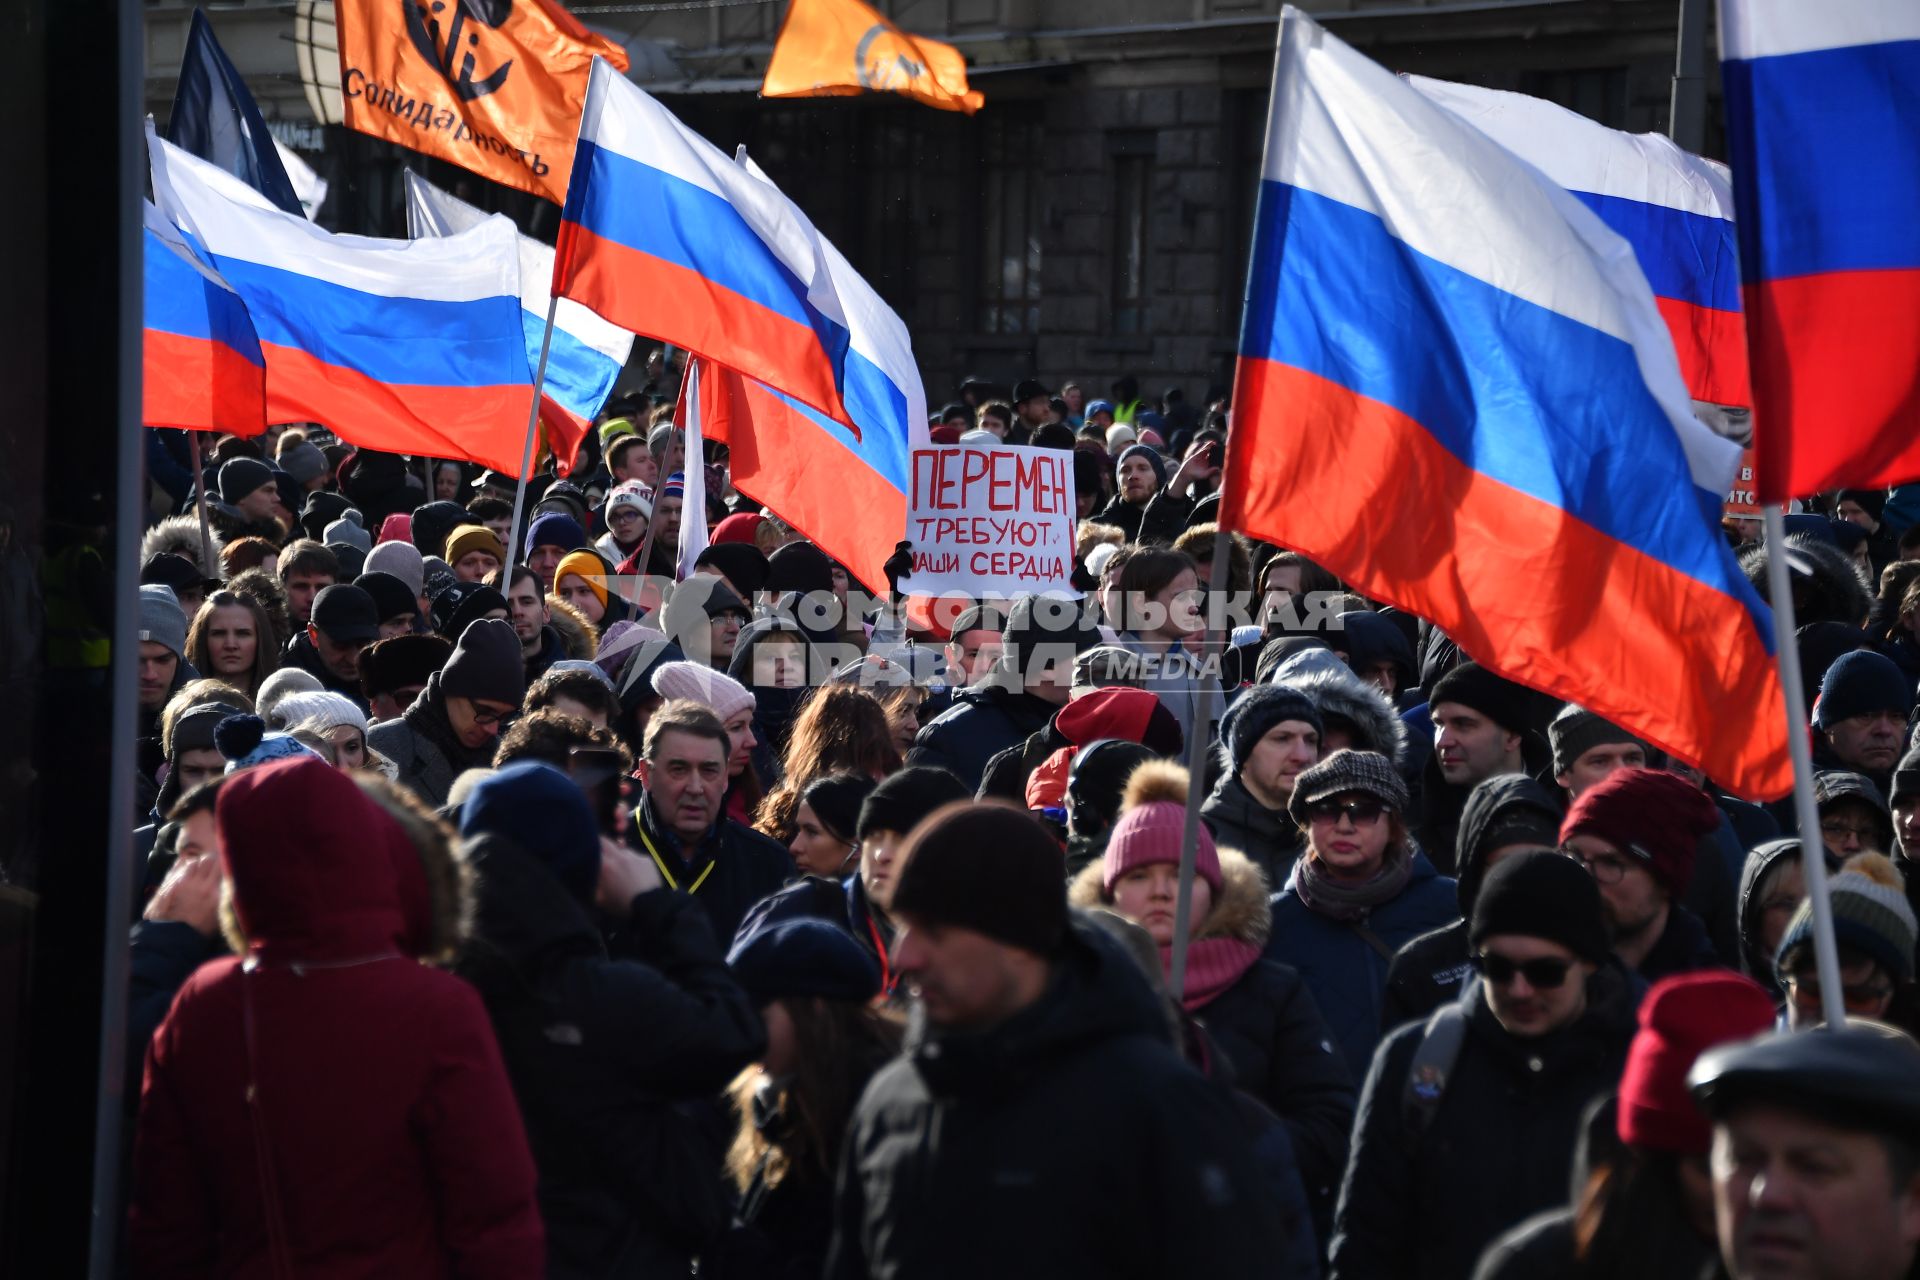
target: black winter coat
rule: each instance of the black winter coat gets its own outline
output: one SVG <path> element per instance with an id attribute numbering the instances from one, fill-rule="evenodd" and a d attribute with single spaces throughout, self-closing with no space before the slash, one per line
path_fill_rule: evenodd
<path id="1" fill-rule="evenodd" d="M 659 821 L 649 797 L 638 808 L 640 832 L 666 862 L 674 884 L 703 908 L 722 953 L 728 950 L 743 918 L 754 904 L 782 888 L 795 871 L 790 852 L 779 843 L 723 814 L 696 849 L 684 848 L 678 838 Z"/>
<path id="2" fill-rule="evenodd" d="M 1641 978 L 1649 985 L 1665 977 L 1708 969 L 1727 967 L 1699 918 L 1684 906 L 1676 903 L 1671 906 L 1667 923 L 1661 935 L 1638 968 Z"/>
<path id="3" fill-rule="evenodd" d="M 181 987 L 200 965 L 227 953 L 226 943 L 218 936 L 206 936 L 186 922 L 143 920 L 133 926 L 130 934 L 127 1050 L 131 1081 L 140 1079 L 147 1048 Z M 130 1110 L 137 1109 L 139 1090 L 131 1088 L 126 1092 Z"/>
<path id="4" fill-rule="evenodd" d="M 954 774 L 972 793 L 979 790 L 989 762 L 1000 751 L 1024 742 L 1028 736 L 1045 728 L 1059 707 L 1025 691 L 1009 692 L 998 683 L 985 683 L 956 693 L 953 707 L 922 727 L 905 763 L 943 768 Z"/>
<path id="5" fill-rule="evenodd" d="M 1288 883 L 1295 863 L 1305 848 L 1304 836 L 1285 813 L 1267 808 L 1254 797 L 1235 774 L 1225 774 L 1201 806 L 1201 815 L 1220 846 L 1240 850 L 1262 870 L 1269 885 L 1276 889 Z"/>
<path id="6" fill-rule="evenodd" d="M 1637 992 L 1629 976 L 1610 965 L 1588 981 L 1588 1007 L 1579 1020 L 1543 1038 L 1513 1037 L 1493 1016 L 1477 979 L 1468 983 L 1460 998 L 1467 1020 L 1466 1035 L 1426 1131 L 1410 1133 L 1404 1105 L 1405 1085 L 1425 1024 L 1402 1027 L 1380 1045 L 1365 1083 L 1331 1248 L 1332 1280 L 1467 1280 L 1486 1245 L 1529 1214 L 1566 1204 L 1570 1171 L 1588 1103 L 1616 1086 L 1635 1027 Z"/>
<path id="7" fill-rule="evenodd" d="M 829 1278 L 886 1277 L 1104 1278 L 1198 1276 L 1219 1280 L 1270 1275 L 1287 1247 L 1239 1109 L 1225 1091 L 1203 1079 L 1174 1051 L 1169 1016 L 1132 958 L 1089 922 L 1077 919 L 1057 959 L 1049 988 L 1037 1002 L 985 1033 L 963 1034 L 931 1029 L 916 1005 L 905 1053 L 877 1075 L 861 1100 L 849 1131 L 836 1197 L 835 1234 L 825 1273 Z"/>
<path id="8" fill-rule="evenodd" d="M 1473 1274 L 1473 1280 L 1698 1280 L 1715 1264 L 1717 1256 L 1712 1244 L 1691 1234 L 1667 1239 L 1658 1253 L 1662 1263 L 1654 1271 L 1638 1270 L 1632 1276 L 1596 1274 L 1591 1267 L 1584 1268 L 1575 1261 L 1574 1210 L 1563 1208 L 1532 1217 L 1499 1238 L 1487 1248 Z"/>
<path id="9" fill-rule="evenodd" d="M 1412 1021 L 1422 1021 L 1441 1006 L 1457 999 L 1471 971 L 1468 921 L 1463 919 L 1419 936 L 1402 946 L 1391 961 L 1382 1000 L 1382 1032 L 1389 1032 Z"/>
<path id="10" fill-rule="evenodd" d="M 696 1252 L 727 1225 L 720 1178 L 727 1125 L 707 1099 L 764 1050 L 765 1032 L 750 999 L 735 985 L 704 917 L 683 895 L 660 889 L 636 896 L 626 925 L 604 942 L 588 912 L 536 858 L 501 837 L 482 837 L 466 847 L 477 878 L 475 929 L 459 970 L 482 994 L 518 1097 L 539 1175 L 539 1201 L 547 1235 L 550 1280 L 685 1275 Z"/>
<path id="11" fill-rule="evenodd" d="M 307 672 L 319 680 L 325 690 L 338 693 L 348 698 L 364 713 L 368 710 L 368 704 L 359 683 L 345 681 L 334 675 L 324 662 L 317 648 L 302 628 L 289 641 L 282 655 L 281 667 L 294 667 Z"/>

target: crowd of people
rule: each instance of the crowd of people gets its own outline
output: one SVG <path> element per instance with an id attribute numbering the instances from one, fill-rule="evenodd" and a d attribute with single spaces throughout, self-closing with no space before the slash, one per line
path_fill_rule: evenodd
<path id="1" fill-rule="evenodd" d="M 1620 726 L 1501 677 L 1429 623 L 1370 599 L 1298 554 L 1221 531 L 1214 520 L 1231 442 L 1226 405 L 1021 380 L 1008 395 L 975 378 L 929 424 L 936 444 L 1010 443 L 1072 452 L 1079 510 L 1073 598 L 916 601 L 870 586 L 732 484 L 723 446 L 692 457 L 671 419 L 673 362 L 654 360 L 648 387 L 616 399 L 562 470 L 550 457 L 528 486 L 465 464 L 354 451 L 311 425 L 206 441 L 202 472 L 180 432 L 148 433 L 157 515 L 144 544 L 139 605 L 139 762 L 128 1067 L 137 1079 L 125 1251 L 134 1276 L 664 1277 L 1195 1276 L 1892 1280 L 1920 1274 L 1919 750 L 1911 745 L 1920 667 L 1920 490 L 1838 493 L 1794 516 L 1785 548 L 1759 546 L 1749 521 L 1726 525 L 1757 588 L 1771 553 L 1789 556 L 1810 693 L 1820 830 L 1797 832 L 1790 806 L 1748 804 Z M 1825 1026 L 1803 849 L 1828 867 L 1847 1026 Z M 702 468 L 711 540 L 675 580 L 691 469 Z M 1194 849 L 1185 937 L 1180 871 Z"/>

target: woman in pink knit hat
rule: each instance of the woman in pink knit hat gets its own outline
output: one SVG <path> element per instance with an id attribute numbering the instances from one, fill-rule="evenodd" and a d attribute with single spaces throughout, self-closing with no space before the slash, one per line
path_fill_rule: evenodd
<path id="1" fill-rule="evenodd" d="M 1287 1124 L 1301 1175 L 1323 1232 L 1346 1160 L 1347 1138 L 1355 1106 L 1355 1084 L 1304 982 L 1294 968 L 1262 958 L 1271 927 L 1269 888 L 1260 870 L 1241 851 L 1217 848 L 1201 823 L 1192 895 L 1191 934 L 1183 991 L 1174 994 L 1205 1029 L 1210 1046 L 1229 1061 L 1235 1086 L 1259 1099 Z M 1154 760 L 1131 774 L 1103 859 L 1087 865 L 1071 884 L 1070 901 L 1075 907 L 1108 909 L 1143 927 L 1160 947 L 1163 966 L 1170 964 L 1188 774 L 1179 765 Z"/>

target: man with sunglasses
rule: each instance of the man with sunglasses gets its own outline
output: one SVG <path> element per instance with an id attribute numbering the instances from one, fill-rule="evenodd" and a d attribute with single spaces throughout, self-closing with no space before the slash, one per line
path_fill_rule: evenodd
<path id="1" fill-rule="evenodd" d="M 527 689 L 520 643 L 511 625 L 503 619 L 483 618 L 467 624 L 451 656 L 399 718 L 378 723 L 368 731 L 367 746 L 397 764 L 399 781 L 435 809 L 445 804 L 456 777 L 468 768 L 489 768 L 503 723 L 516 713 Z"/>
<path id="2" fill-rule="evenodd" d="M 1488 872 L 1475 901 L 1468 939 L 1474 972 L 1458 999 L 1423 1022 L 1399 1028 L 1380 1046 L 1364 1088 L 1331 1247 L 1332 1280 L 1390 1276 L 1410 1280 L 1466 1280 L 1485 1246 L 1516 1222 L 1563 1202 L 1584 1112 L 1593 1099 L 1616 1086 L 1634 1031 L 1638 987 L 1610 956 L 1599 890 L 1575 860 L 1536 849 L 1508 857 Z M 1451 1053 L 1433 1053 L 1433 1041 L 1451 1036 Z"/>
<path id="3" fill-rule="evenodd" d="M 1581 793 L 1569 810 L 1559 832 L 1563 850 L 1586 866 L 1599 888 L 1615 955 L 1649 984 L 1674 974 L 1722 966 L 1722 961 L 1702 921 L 1682 903 L 1691 881 L 1700 840 L 1717 828 L 1720 813 L 1705 794 L 1681 778 L 1661 770 L 1624 767 Z"/>

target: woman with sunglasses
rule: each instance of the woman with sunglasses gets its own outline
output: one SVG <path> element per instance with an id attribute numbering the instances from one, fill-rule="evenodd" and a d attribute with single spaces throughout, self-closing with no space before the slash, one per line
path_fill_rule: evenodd
<path id="1" fill-rule="evenodd" d="M 1273 901 L 1273 935 L 1266 956 L 1300 971 L 1334 1034 L 1355 1080 L 1364 1079 L 1381 1034 L 1383 994 L 1390 961 L 1398 949 L 1414 938 L 1457 918 L 1456 890 L 1410 842 L 1402 815 L 1409 796 L 1404 783 L 1387 757 L 1368 751 L 1339 750 L 1297 777 L 1287 812 L 1306 834 L 1307 845 L 1285 887 Z"/>
<path id="2" fill-rule="evenodd" d="M 1475 903 L 1467 941 L 1474 974 L 1456 1002 L 1389 1035 L 1377 1052 L 1363 1090 L 1332 1243 L 1331 1274 L 1335 1279 L 1466 1280 L 1486 1246 L 1528 1216 L 1564 1205 L 1588 1107 L 1617 1084 L 1634 1032 L 1639 985 L 1611 955 L 1598 887 L 1575 859 L 1544 850 L 1515 854 L 1488 872 Z"/>
<path id="3" fill-rule="evenodd" d="M 1237 849 L 1217 848 L 1203 823 L 1199 829 L 1191 905 L 1191 936 L 1179 999 L 1183 1009 L 1204 1024 L 1212 1044 L 1231 1065 L 1234 1084 L 1273 1111 L 1286 1125 L 1320 1238 L 1324 1240 L 1344 1163 L 1355 1098 L 1355 1081 L 1331 1043 L 1327 1025 L 1298 972 L 1262 957 L 1273 922 L 1267 884 L 1260 867 Z M 1158 946 L 1163 970 L 1170 968 L 1188 781 L 1188 771 L 1169 761 L 1140 764 L 1127 779 L 1119 816 L 1100 859 L 1088 864 L 1072 881 L 1068 901 L 1077 908 L 1110 910 L 1144 928 Z"/>

